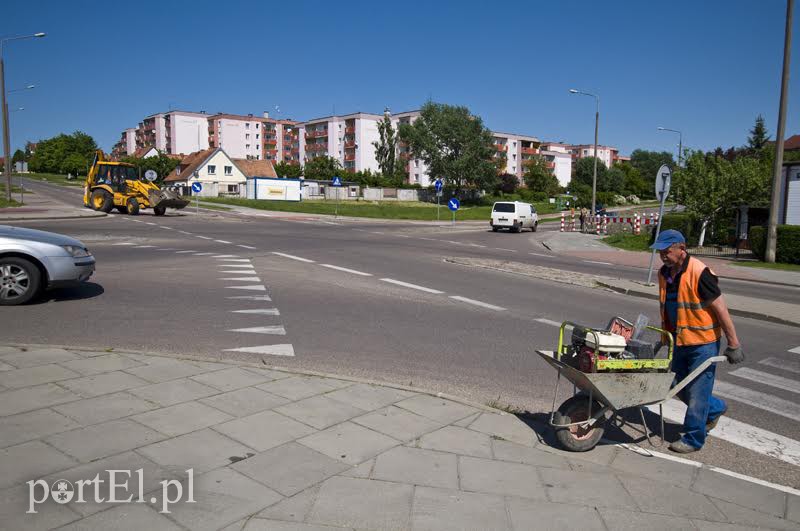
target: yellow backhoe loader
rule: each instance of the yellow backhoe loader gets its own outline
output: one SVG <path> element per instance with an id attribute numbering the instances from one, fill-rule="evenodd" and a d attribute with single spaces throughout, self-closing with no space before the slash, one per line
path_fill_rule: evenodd
<path id="1" fill-rule="evenodd" d="M 142 208 L 152 208 L 155 215 L 160 216 L 165 214 L 167 208 L 182 209 L 190 203 L 173 191 L 160 189 L 154 182 L 142 176 L 135 166 L 127 163 L 106 161 L 102 150 L 97 150 L 85 183 L 83 206 L 107 213 L 116 208 L 122 213 L 137 215 Z"/>

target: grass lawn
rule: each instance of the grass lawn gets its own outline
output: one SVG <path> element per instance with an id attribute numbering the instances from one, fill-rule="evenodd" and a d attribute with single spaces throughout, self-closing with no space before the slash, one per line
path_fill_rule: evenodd
<path id="1" fill-rule="evenodd" d="M 800 272 L 800 264 L 776 263 L 754 262 L 747 261 L 745 262 L 733 262 L 733 265 L 745 267 L 761 268 L 765 269 L 789 271 Z"/>
<path id="2" fill-rule="evenodd" d="M 628 233 L 619 233 L 603 238 L 603 242 L 614 247 L 631 251 L 650 251 L 649 246 L 650 234 L 645 234 L 635 235 Z"/>
<path id="3" fill-rule="evenodd" d="M 376 201 L 348 201 L 339 201 L 338 214 L 342 216 L 388 219 L 415 220 L 436 221 L 436 204 L 416 202 Z M 299 202 L 294 202 L 259 200 L 252 200 L 237 198 L 203 198 L 204 202 L 235 205 L 264 210 L 334 215 L 337 209 L 335 200 L 310 200 Z M 463 206 L 456 212 L 456 220 L 476 220 L 489 222 L 491 211 L 491 206 L 479 206 L 475 207 Z M 540 213 L 554 212 L 554 206 L 547 203 L 536 203 L 535 206 Z M 440 208 L 440 219 L 444 221 L 452 219 L 452 214 L 444 203 Z"/>
<path id="4" fill-rule="evenodd" d="M 5 183 L 0 183 L 0 208 L 11 207 L 18 207 L 24 205 L 18 201 L 20 197 L 21 188 L 17 186 L 12 186 L 12 191 L 13 195 L 16 199 L 12 198 L 10 202 L 5 198 L 6 192 L 6 187 Z"/>
<path id="5" fill-rule="evenodd" d="M 72 180 L 67 180 L 65 175 L 45 173 L 29 173 L 25 174 L 14 174 L 20 177 L 47 182 L 55 184 L 70 186 L 83 186 L 85 180 L 85 176 L 79 176 Z"/>
<path id="6" fill-rule="evenodd" d="M 13 207 L 17 207 L 22 206 L 22 203 L 19 203 L 19 202 L 12 199 L 10 202 L 6 200 L 4 194 L 0 199 L 0 208 Z"/>

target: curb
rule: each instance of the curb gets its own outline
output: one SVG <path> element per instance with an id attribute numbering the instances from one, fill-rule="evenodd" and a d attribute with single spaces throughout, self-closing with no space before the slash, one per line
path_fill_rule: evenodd
<path id="1" fill-rule="evenodd" d="M 109 215 L 105 213 L 100 213 L 92 215 L 79 215 L 57 216 L 35 217 L 22 217 L 4 218 L 0 218 L 0 222 L 14 222 L 31 221 L 54 220 L 81 219 L 87 219 L 105 217 Z"/>

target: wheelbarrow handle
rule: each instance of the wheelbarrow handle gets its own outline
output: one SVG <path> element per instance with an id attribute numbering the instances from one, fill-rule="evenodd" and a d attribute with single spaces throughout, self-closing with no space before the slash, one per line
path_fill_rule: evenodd
<path id="1" fill-rule="evenodd" d="M 671 389 L 664 401 L 666 401 L 672 398 L 676 395 L 685 387 L 695 379 L 698 375 L 704 371 L 713 363 L 723 362 L 728 359 L 724 356 L 716 356 L 705 360 L 688 375 Z"/>

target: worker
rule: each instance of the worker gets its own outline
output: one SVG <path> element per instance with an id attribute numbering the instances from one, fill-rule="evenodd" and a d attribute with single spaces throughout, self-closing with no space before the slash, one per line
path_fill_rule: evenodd
<path id="1" fill-rule="evenodd" d="M 732 365 L 744 361 L 744 355 L 726 304 L 720 292 L 716 275 L 704 263 L 687 253 L 685 237 L 677 230 L 666 230 L 661 232 L 651 248 L 658 250 L 661 259 L 664 264 L 659 273 L 659 295 L 663 328 L 673 336 L 675 346 L 672 363 L 672 370 L 675 374 L 675 381 L 681 381 L 704 361 L 719 354 L 721 334 L 726 335 L 727 345 L 724 354 Z M 727 405 L 723 400 L 712 395 L 715 376 L 715 364 L 711 364 L 678 394 L 687 407 L 682 432 L 682 438 L 670 445 L 670 449 L 677 453 L 691 453 L 699 450 L 703 447 L 708 432 L 715 427 L 720 417 L 727 412 Z"/>

